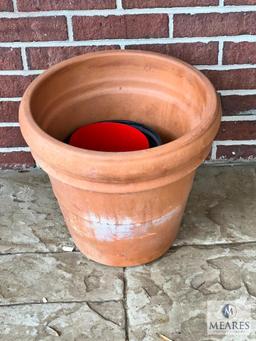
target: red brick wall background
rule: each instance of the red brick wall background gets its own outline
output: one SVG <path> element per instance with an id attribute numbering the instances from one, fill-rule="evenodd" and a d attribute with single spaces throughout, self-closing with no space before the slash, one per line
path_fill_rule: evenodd
<path id="1" fill-rule="evenodd" d="M 66 58 L 91 51 L 109 48 L 126 49 L 142 49 L 159 52 L 178 57 L 194 65 L 208 76 L 221 95 L 224 114 L 220 131 L 215 140 L 209 158 L 210 162 L 250 160 L 256 159 L 256 0 L 61 0 L 0 0 L 0 168 L 16 168 L 34 165 L 30 152 L 20 133 L 17 117 L 19 101 L 27 85 L 46 68 Z"/>

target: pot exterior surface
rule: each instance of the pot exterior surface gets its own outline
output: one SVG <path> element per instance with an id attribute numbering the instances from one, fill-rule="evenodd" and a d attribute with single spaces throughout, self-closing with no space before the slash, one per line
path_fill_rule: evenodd
<path id="1" fill-rule="evenodd" d="M 171 246 L 177 235 L 187 199 L 193 182 L 194 172 L 174 183 L 147 191 L 135 193 L 98 193 L 79 189 L 63 183 L 51 177 L 52 188 L 58 201 L 66 223 L 76 245 L 88 258 L 103 264 L 115 266 L 133 266 L 147 263 L 162 256 Z"/>
<path id="2" fill-rule="evenodd" d="M 161 256 L 172 244 L 177 234 L 193 180 L 195 170 L 207 156 L 220 124 L 221 110 L 214 88 L 206 77 L 194 68 L 178 59 L 157 54 L 139 51 L 104 51 L 72 58 L 54 66 L 35 79 L 25 92 L 20 105 L 19 118 L 22 133 L 36 161 L 49 175 L 55 195 L 58 201 L 71 235 L 79 249 L 90 258 L 104 264 L 116 266 L 129 266 L 147 263 Z M 164 143 L 160 146 L 140 151 L 115 153 L 85 150 L 71 146 L 63 142 L 76 129 L 85 124 L 112 119 L 137 121 L 155 130 L 161 137 Z"/>

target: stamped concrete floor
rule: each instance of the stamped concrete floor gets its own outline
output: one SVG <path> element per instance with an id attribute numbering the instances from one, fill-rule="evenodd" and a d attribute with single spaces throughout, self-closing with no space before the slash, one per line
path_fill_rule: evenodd
<path id="1" fill-rule="evenodd" d="M 256 176 L 255 165 L 240 166 L 213 167 L 205 166 L 199 169 L 189 201 L 181 230 L 175 244 L 163 258 L 148 265 L 123 269 L 103 266 L 87 259 L 73 248 L 73 243 L 67 231 L 50 187 L 47 176 L 41 171 L 37 169 L 26 172 L 5 171 L 0 173 L 0 254 L 0 340 L 9 341 L 44 340 L 139 341 L 170 340 L 179 341 L 256 340 L 256 334 L 252 331 L 249 336 L 207 336 L 206 324 L 207 300 L 242 300 L 246 306 L 253 307 L 256 302 Z M 256 313 L 252 308 L 252 319 L 256 318 Z M 166 335 L 165 339 L 159 335 Z"/>

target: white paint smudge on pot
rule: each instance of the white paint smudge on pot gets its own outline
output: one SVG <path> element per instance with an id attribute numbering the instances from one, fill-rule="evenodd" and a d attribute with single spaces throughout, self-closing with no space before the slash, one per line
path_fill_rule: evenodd
<path id="1" fill-rule="evenodd" d="M 134 235 L 141 235 L 147 232 L 148 228 L 149 228 L 153 225 L 157 226 L 162 224 L 166 222 L 172 218 L 181 211 L 181 206 L 177 206 L 166 214 L 158 218 L 142 223 L 135 223 L 130 217 L 125 217 L 121 220 L 117 220 L 117 218 L 103 217 L 98 216 L 92 213 L 86 215 L 85 220 L 88 221 L 89 227 L 94 230 L 95 236 L 98 240 L 111 241 L 115 239 L 119 240 L 124 239 L 129 239 L 134 237 Z"/>

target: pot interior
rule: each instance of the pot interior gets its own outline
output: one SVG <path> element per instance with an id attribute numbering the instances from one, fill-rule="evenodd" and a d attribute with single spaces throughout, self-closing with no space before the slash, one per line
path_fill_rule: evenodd
<path id="1" fill-rule="evenodd" d="M 63 141 L 76 129 L 82 125 L 103 120 L 118 119 L 132 120 L 146 125 L 154 129 L 161 137 L 164 143 L 170 142 L 188 133 L 199 125 L 212 114 L 209 108 L 210 96 L 207 91 L 203 78 L 191 68 L 175 59 L 164 58 L 158 55 L 133 52 L 129 53 L 117 52 L 102 54 L 93 54 L 72 59 L 45 74 L 34 91 L 30 103 L 31 111 L 35 121 L 46 133 L 59 140 Z"/>

